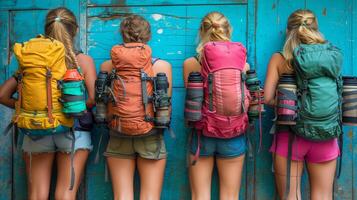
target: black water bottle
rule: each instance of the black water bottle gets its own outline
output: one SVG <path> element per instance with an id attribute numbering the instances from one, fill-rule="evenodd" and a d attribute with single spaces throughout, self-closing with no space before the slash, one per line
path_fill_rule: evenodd
<path id="1" fill-rule="evenodd" d="M 102 123 L 106 122 L 107 115 L 107 111 L 108 95 L 108 72 L 100 71 L 102 72 L 99 72 L 97 79 L 95 82 L 95 95 L 96 107 L 96 111 L 94 115 L 95 121 L 98 123 Z"/>
<path id="2" fill-rule="evenodd" d="M 158 73 L 155 79 L 154 96 L 155 117 L 154 122 L 156 127 L 161 128 L 169 127 L 171 118 L 170 113 L 171 98 L 168 95 L 169 82 L 165 73 Z"/>
<path id="3" fill-rule="evenodd" d="M 195 122 L 201 120 L 202 116 L 202 105 L 204 97 L 203 80 L 201 73 L 197 72 L 192 72 L 189 74 L 188 81 L 186 90 L 185 107 L 184 113 L 185 119 L 189 122 Z"/>

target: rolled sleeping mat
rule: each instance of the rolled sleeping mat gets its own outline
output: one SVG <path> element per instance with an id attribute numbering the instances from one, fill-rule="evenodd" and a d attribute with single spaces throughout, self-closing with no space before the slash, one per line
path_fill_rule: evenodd
<path id="1" fill-rule="evenodd" d="M 297 111 L 297 99 L 296 90 L 297 88 L 295 75 L 284 74 L 280 77 L 277 89 L 277 119 L 276 123 L 280 125 L 295 125 L 296 123 Z"/>
<path id="2" fill-rule="evenodd" d="M 343 91 L 342 95 L 343 99 L 342 110 L 343 111 L 342 116 L 342 123 L 346 125 L 357 126 L 357 77 L 350 76 L 346 76 L 344 77 L 343 78 Z"/>
<path id="3" fill-rule="evenodd" d="M 204 97 L 203 80 L 202 75 L 198 72 L 192 72 L 189 74 L 188 81 L 186 91 L 185 106 L 184 113 L 185 119 L 189 122 L 195 122 L 201 120 L 202 116 L 202 105 Z"/>
<path id="4" fill-rule="evenodd" d="M 83 78 L 79 72 L 78 69 L 68 69 L 62 81 L 61 86 L 62 92 L 62 96 L 60 100 L 63 106 L 62 111 L 68 116 L 75 117 L 79 117 L 83 116 L 86 110 L 85 91 L 83 80 Z"/>

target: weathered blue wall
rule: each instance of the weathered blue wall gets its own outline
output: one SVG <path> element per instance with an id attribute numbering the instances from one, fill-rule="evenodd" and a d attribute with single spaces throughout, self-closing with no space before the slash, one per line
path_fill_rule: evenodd
<path id="1" fill-rule="evenodd" d="M 211 11 L 221 11 L 229 18 L 234 29 L 233 40 L 240 41 L 248 47 L 248 62 L 258 71 L 260 79 L 264 81 L 267 64 L 272 53 L 281 49 L 284 39 L 286 20 L 289 14 L 297 8 L 308 8 L 314 11 L 318 17 L 321 30 L 327 38 L 341 48 L 344 53 L 344 74 L 357 75 L 357 0 L 236 0 L 223 0 L 219 1 L 205 0 L 190 1 L 186 0 L 153 0 L 149 1 L 131 0 L 124 1 L 118 0 L 51 0 L 42 1 L 38 0 L 1 0 L 0 5 L 0 78 L 0 84 L 16 70 L 17 64 L 10 50 L 15 41 L 24 41 L 43 31 L 44 17 L 49 9 L 60 6 L 69 7 L 78 17 L 80 25 L 80 33 L 77 41 L 80 48 L 94 58 L 97 69 L 102 62 L 109 58 L 109 50 L 113 45 L 122 42 L 118 30 L 121 19 L 126 15 L 132 13 L 141 14 L 151 22 L 153 35 L 151 42 L 154 56 L 167 60 L 173 65 L 173 128 L 176 134 L 176 139 L 172 139 L 169 135 L 165 136 L 169 155 L 166 169 L 162 199 L 166 200 L 189 199 L 190 195 L 186 164 L 187 132 L 183 123 L 183 107 L 184 93 L 182 77 L 182 64 L 184 59 L 195 54 L 195 47 L 197 43 L 197 32 L 200 20 L 205 14 Z M 257 148 L 258 134 L 254 133 L 249 134 L 253 141 L 253 149 L 251 156 L 247 156 L 240 195 L 241 199 L 275 199 L 275 192 L 273 176 L 271 169 L 271 156 L 268 152 L 272 137 L 268 133 L 271 123 L 271 109 L 269 113 L 264 119 L 264 128 L 263 147 L 261 152 L 257 154 Z M 21 152 L 12 154 L 12 140 L 10 135 L 6 136 L 0 135 L 0 199 L 26 199 L 26 186 L 23 162 L 21 158 Z M 350 128 L 346 126 L 343 163 L 343 172 L 335 187 L 335 199 L 353 199 L 357 190 L 357 158 L 353 152 L 357 152 L 357 140 Z M 85 179 L 82 185 L 79 197 L 89 199 L 112 199 L 111 183 L 105 181 L 105 168 L 103 156 L 97 165 L 93 164 L 94 153 L 92 153 L 87 166 Z M 0 130 L 3 130 L 10 119 L 11 111 L 0 105 Z M 215 173 L 212 191 L 214 199 L 218 199 L 217 177 Z M 101 133 L 106 134 L 97 128 L 92 132 L 95 146 Z M 304 180 L 304 199 L 308 198 L 308 182 L 305 175 Z M 138 190 L 138 181 L 135 186 Z"/>

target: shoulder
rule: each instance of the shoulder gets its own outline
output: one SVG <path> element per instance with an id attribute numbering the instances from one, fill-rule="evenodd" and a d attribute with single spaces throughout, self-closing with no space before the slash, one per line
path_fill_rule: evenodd
<path id="1" fill-rule="evenodd" d="M 269 63 L 269 67 L 272 68 L 272 67 L 277 69 L 277 70 L 285 63 L 285 59 L 282 55 L 281 53 L 274 53 L 271 57 Z"/>
<path id="2" fill-rule="evenodd" d="M 193 57 L 189 57 L 191 58 L 187 58 L 184 62 L 183 64 L 184 70 L 187 70 L 191 71 L 191 69 L 195 71 L 199 71 L 201 69 L 201 65 L 198 61 L 197 58 Z"/>
<path id="3" fill-rule="evenodd" d="M 281 53 L 274 53 L 271 58 L 269 64 L 268 68 L 273 68 L 278 72 L 279 76 L 282 74 L 291 74 L 295 72 L 289 67 L 288 68 L 288 64 L 286 60 Z"/>
<path id="4" fill-rule="evenodd" d="M 184 66 L 196 65 L 200 65 L 200 64 L 197 59 L 196 57 L 191 57 L 187 58 L 184 62 Z"/>
<path id="5" fill-rule="evenodd" d="M 160 59 L 159 59 L 155 61 L 153 65 L 154 66 L 169 67 L 171 67 L 171 65 L 168 61 Z"/>
<path id="6" fill-rule="evenodd" d="M 100 71 L 104 71 L 111 72 L 111 71 L 113 67 L 112 62 L 111 60 L 107 60 L 103 62 L 100 67 Z"/>
<path id="7" fill-rule="evenodd" d="M 94 60 L 89 56 L 82 53 L 81 53 L 76 56 L 77 58 L 79 67 L 83 70 L 84 74 L 90 70 L 95 70 Z"/>
<path id="8" fill-rule="evenodd" d="M 170 63 L 164 60 L 160 60 L 162 59 L 158 60 L 153 64 L 153 69 L 155 73 L 161 72 L 165 72 L 167 75 L 170 74 L 171 74 L 172 68 Z"/>
<path id="9" fill-rule="evenodd" d="M 271 56 L 270 61 L 276 63 L 280 63 L 285 61 L 285 59 L 281 53 L 277 52 L 278 53 L 275 53 Z"/>
<path id="10" fill-rule="evenodd" d="M 79 62 L 94 62 L 92 57 L 88 55 L 81 53 L 76 56 Z"/>

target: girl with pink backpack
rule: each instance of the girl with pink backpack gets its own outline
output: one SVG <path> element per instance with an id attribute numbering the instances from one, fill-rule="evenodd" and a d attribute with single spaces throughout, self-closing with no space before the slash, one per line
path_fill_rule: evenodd
<path id="1" fill-rule="evenodd" d="M 199 30 L 200 42 L 196 50 L 197 56 L 186 59 L 184 63 L 184 78 L 186 89 L 185 117 L 189 125 L 192 129 L 192 135 L 190 143 L 190 160 L 192 164 L 189 170 L 192 199 L 210 199 L 212 173 L 215 162 L 218 170 L 220 185 L 220 199 L 238 199 L 241 181 L 244 159 L 247 146 L 245 134 L 248 126 L 248 117 L 247 113 L 250 99 L 250 95 L 245 83 L 245 72 L 250 68 L 246 61 L 246 50 L 244 46 L 237 42 L 231 42 L 231 38 L 232 28 L 227 18 L 222 14 L 218 12 L 211 12 L 203 18 Z"/>

